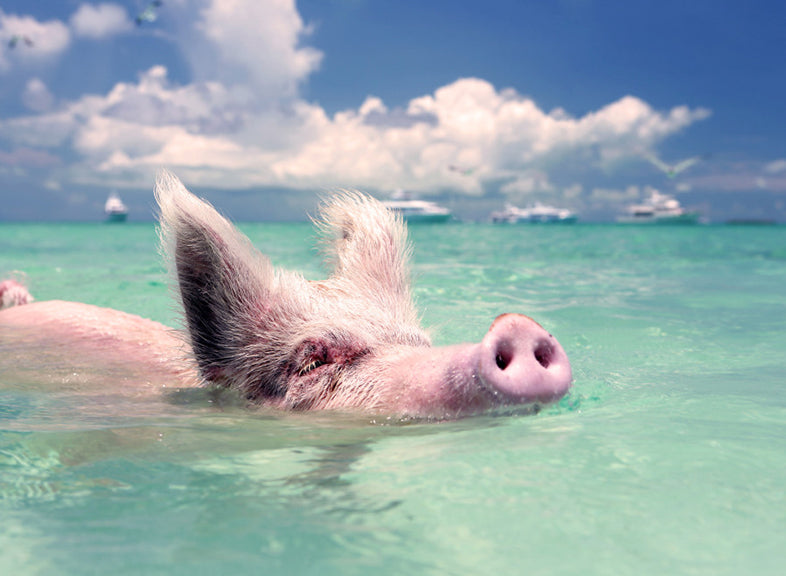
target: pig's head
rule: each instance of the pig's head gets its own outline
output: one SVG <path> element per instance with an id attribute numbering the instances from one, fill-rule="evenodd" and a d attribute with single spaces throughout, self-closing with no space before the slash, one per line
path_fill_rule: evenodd
<path id="1" fill-rule="evenodd" d="M 497 317 L 482 342 L 433 349 L 426 333 L 420 327 L 410 291 L 406 229 L 402 222 L 374 199 L 357 193 L 340 193 L 323 206 L 319 225 L 325 237 L 325 255 L 333 270 L 327 281 L 309 282 L 297 273 L 275 268 L 234 226 L 211 207 L 188 192 L 176 178 L 166 172 L 157 178 L 156 195 L 160 207 L 163 246 L 175 275 L 189 341 L 203 381 L 236 389 L 252 402 L 291 409 L 354 408 L 403 416 L 449 418 L 507 405 L 537 405 L 557 400 L 569 389 L 572 371 L 560 343 L 526 315 L 508 314 Z"/>

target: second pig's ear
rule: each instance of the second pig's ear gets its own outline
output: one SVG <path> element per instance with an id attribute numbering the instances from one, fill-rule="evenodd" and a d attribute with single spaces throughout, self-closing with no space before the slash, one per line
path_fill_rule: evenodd
<path id="1" fill-rule="evenodd" d="M 259 311 L 270 308 L 270 289 L 274 273 L 268 260 L 251 245 L 249 240 L 211 206 L 188 192 L 176 176 L 163 172 L 156 181 L 156 198 L 160 208 L 162 248 L 177 279 L 177 291 L 181 301 L 189 337 L 201 374 L 207 380 L 219 383 L 230 382 L 239 368 L 239 358 L 254 339 L 260 339 L 257 324 Z"/>
<path id="2" fill-rule="evenodd" d="M 324 254 L 333 271 L 331 281 L 337 284 L 345 284 L 344 289 L 362 294 L 371 301 L 379 302 L 387 314 L 404 323 L 418 323 L 417 313 L 410 294 L 409 260 L 411 250 L 407 238 L 407 230 L 403 220 L 384 207 L 378 200 L 357 192 L 346 192 L 336 195 L 322 204 L 320 212 L 321 219 L 317 223 L 324 236 Z"/>

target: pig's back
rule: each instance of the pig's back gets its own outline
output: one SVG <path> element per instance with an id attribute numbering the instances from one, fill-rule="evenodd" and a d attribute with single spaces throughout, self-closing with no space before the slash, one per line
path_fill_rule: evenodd
<path id="1" fill-rule="evenodd" d="M 157 322 L 119 311 L 86 304 L 61 301 L 43 301 L 0 310 L 0 369 L 4 383 L 15 381 L 34 384 L 74 384 L 85 387 L 116 385 L 120 376 L 121 384 L 137 391 L 168 386 L 195 385 L 196 379 L 187 361 L 188 348 L 173 330 Z"/>

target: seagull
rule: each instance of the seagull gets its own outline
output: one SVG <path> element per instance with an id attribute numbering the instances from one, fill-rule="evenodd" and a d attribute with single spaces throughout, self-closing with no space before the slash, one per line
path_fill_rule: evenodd
<path id="1" fill-rule="evenodd" d="M 702 156 L 696 156 L 688 158 L 674 164 L 667 164 L 652 154 L 645 153 L 644 157 L 655 166 L 666 174 L 668 178 L 673 178 L 686 169 L 702 160 Z"/>
<path id="2" fill-rule="evenodd" d="M 465 176 L 469 176 L 474 172 L 475 168 L 466 168 L 454 165 L 448 165 L 448 169 L 453 172 L 456 172 Z"/>
<path id="3" fill-rule="evenodd" d="M 157 8 L 162 7 L 163 1 L 161 0 L 154 0 L 149 2 L 145 9 L 136 16 L 135 21 L 136 25 L 141 26 L 145 22 L 154 22 L 157 18 Z"/>
<path id="4" fill-rule="evenodd" d="M 8 46 L 10 49 L 14 49 L 20 41 L 23 41 L 26 46 L 32 47 L 34 43 L 28 36 L 24 35 L 13 35 L 8 42 Z"/>

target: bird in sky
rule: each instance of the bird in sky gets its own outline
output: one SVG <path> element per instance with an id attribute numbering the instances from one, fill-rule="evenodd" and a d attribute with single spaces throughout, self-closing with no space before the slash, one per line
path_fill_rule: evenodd
<path id="1" fill-rule="evenodd" d="M 149 2 L 143 11 L 138 14 L 135 19 L 136 26 L 140 26 L 146 22 L 153 23 L 158 17 L 157 9 L 163 5 L 163 0 L 154 0 Z"/>
<path id="2" fill-rule="evenodd" d="M 8 43 L 9 49 L 15 49 L 19 42 L 23 42 L 26 46 L 31 47 L 34 45 L 33 41 L 28 36 L 24 35 L 20 35 L 16 34 L 11 37 Z"/>
<path id="3" fill-rule="evenodd" d="M 695 156 L 685 159 L 674 164 L 669 164 L 661 160 L 653 154 L 645 153 L 644 156 L 648 161 L 663 172 L 670 178 L 674 178 L 680 173 L 702 160 L 703 156 Z"/>
<path id="4" fill-rule="evenodd" d="M 469 176 L 474 172 L 475 168 L 469 168 L 453 165 L 449 165 L 448 168 L 450 171 L 458 173 L 465 176 Z"/>

